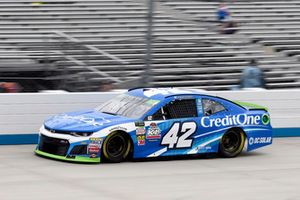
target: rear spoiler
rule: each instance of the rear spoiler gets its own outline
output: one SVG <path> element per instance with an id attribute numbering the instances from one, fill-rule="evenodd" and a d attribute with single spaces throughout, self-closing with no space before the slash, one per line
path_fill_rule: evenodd
<path id="1" fill-rule="evenodd" d="M 260 105 L 246 102 L 236 101 L 232 101 L 235 103 L 243 107 L 248 110 L 264 110 L 268 112 L 268 108 Z"/>

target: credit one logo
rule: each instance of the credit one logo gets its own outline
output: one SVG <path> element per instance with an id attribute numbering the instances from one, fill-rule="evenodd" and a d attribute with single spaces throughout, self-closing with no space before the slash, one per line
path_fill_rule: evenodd
<path id="1" fill-rule="evenodd" d="M 203 117 L 201 120 L 201 126 L 207 128 L 215 126 L 216 127 L 224 126 L 241 125 L 259 125 L 259 124 L 261 120 L 261 115 L 249 116 L 246 114 L 238 114 L 240 115 L 227 116 L 223 118 L 219 118 L 211 119 L 208 117 Z"/>

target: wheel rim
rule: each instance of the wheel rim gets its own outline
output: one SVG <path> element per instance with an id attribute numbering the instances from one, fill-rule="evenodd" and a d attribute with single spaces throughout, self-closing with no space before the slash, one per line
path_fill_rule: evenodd
<path id="1" fill-rule="evenodd" d="M 240 147 L 241 143 L 241 138 L 240 133 L 239 133 L 232 131 L 225 134 L 222 139 L 222 146 L 224 150 L 225 151 L 229 153 L 234 153 L 238 151 Z"/>
<path id="2" fill-rule="evenodd" d="M 122 136 L 116 135 L 109 139 L 109 141 L 107 143 L 107 153 L 112 157 L 117 157 L 123 154 L 126 149 L 126 142 L 124 138 Z"/>

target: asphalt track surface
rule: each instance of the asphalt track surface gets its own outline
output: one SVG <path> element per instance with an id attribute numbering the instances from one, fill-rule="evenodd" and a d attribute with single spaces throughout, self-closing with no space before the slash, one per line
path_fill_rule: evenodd
<path id="1" fill-rule="evenodd" d="M 179 159 L 164 161 L 129 162 L 116 164 L 74 164 L 42 158 L 33 154 L 34 145 L 0 146 L 0 200 L 51 200 L 60 200 L 117 199 L 152 199 L 176 199 L 235 200 L 300 200 L 300 138 L 281 138 L 274 140 L 274 145 L 248 153 L 244 153 L 239 157 L 232 159 L 210 158 L 186 159 Z"/>

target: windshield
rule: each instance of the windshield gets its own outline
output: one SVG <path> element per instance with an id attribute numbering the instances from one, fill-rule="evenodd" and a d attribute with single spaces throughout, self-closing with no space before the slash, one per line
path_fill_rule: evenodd
<path id="1" fill-rule="evenodd" d="M 160 101 L 147 98 L 140 97 L 128 95 L 126 94 L 122 94 L 110 100 L 99 107 L 95 110 L 105 113 L 114 115 L 118 115 L 131 118 L 139 118 L 141 117 L 155 105 Z"/>

